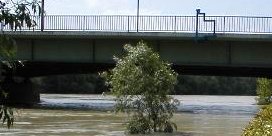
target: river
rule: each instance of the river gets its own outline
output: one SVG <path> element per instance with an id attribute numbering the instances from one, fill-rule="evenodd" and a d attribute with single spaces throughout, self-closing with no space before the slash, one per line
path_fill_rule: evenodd
<path id="1" fill-rule="evenodd" d="M 16 109 L 16 118 L 14 126 L 10 129 L 6 129 L 5 127 L 0 127 L 0 135 L 7 136 L 65 136 L 121 136 L 125 135 L 125 128 L 123 124 L 128 120 L 127 116 L 123 114 L 116 114 L 111 112 L 114 102 L 112 96 L 92 95 L 71 95 L 49 94 L 42 94 L 41 99 L 40 108 L 30 109 Z M 173 120 L 178 126 L 178 131 L 173 134 L 152 134 L 166 136 L 172 135 L 179 136 L 183 135 L 186 136 L 237 136 L 241 135 L 243 128 L 247 125 L 251 118 L 255 115 L 259 108 L 255 103 L 255 97 L 251 96 L 192 96 L 189 95 L 185 96 L 174 96 L 175 98 L 180 100 L 182 104 L 178 107 L 178 111 L 174 116 Z"/>

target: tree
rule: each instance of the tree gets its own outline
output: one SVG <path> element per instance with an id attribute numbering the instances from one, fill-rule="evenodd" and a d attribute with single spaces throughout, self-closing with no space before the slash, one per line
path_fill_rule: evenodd
<path id="1" fill-rule="evenodd" d="M 15 31 L 18 27 L 20 30 L 23 26 L 27 26 L 29 28 L 33 27 L 37 24 L 36 23 L 32 18 L 31 15 L 36 14 L 38 11 L 38 15 L 40 15 L 42 11 L 40 4 L 41 3 L 37 0 L 30 1 L 26 0 L 7 0 L 4 2 L 1 0 L 0 3 L 0 12 L 1 10 L 0 17 L 0 21 L 5 25 L 9 25 L 12 30 L 15 29 Z"/>
<path id="2" fill-rule="evenodd" d="M 132 113 L 132 117 L 127 125 L 128 132 L 132 134 L 155 132 L 161 131 L 168 132 L 173 132 L 173 128 L 176 128 L 176 125 L 170 121 L 176 108 L 179 103 L 179 101 L 175 99 L 168 95 L 172 90 L 173 92 L 174 87 L 177 82 L 177 73 L 171 70 L 170 64 L 161 60 L 158 53 L 153 52 L 143 41 L 137 43 L 137 46 L 128 45 L 128 44 L 124 46 L 124 50 L 126 51 L 126 55 L 121 58 L 113 57 L 116 62 L 116 67 L 110 71 L 102 73 L 102 77 L 105 77 L 108 85 L 109 85 L 112 93 L 116 97 L 116 101 L 115 110 L 123 112 Z"/>
<path id="3" fill-rule="evenodd" d="M 269 104 L 271 103 L 272 87 L 272 80 L 270 79 L 264 78 L 260 78 L 258 79 L 257 80 L 257 91 L 258 99 L 257 97 L 258 104 L 262 105 Z"/>
<path id="4" fill-rule="evenodd" d="M 8 26 L 9 26 L 11 30 L 15 30 L 15 32 L 18 28 L 20 29 L 24 26 L 30 28 L 36 25 L 36 23 L 31 17 L 32 14 L 36 14 L 38 12 L 39 16 L 41 14 L 42 10 L 38 1 L 36 0 L 31 1 L 25 0 L 16 0 L 18 1 L 12 0 L 0 0 L 0 21 L 1 25 Z M 12 38 L 5 35 L 3 30 L 1 30 L 2 33 L 0 37 L 0 52 L 1 62 L 2 62 L 0 70 L 1 76 L 1 82 L 6 78 L 12 78 L 3 75 L 4 70 L 2 64 L 5 65 L 10 68 L 13 69 L 15 68 L 15 61 L 14 57 L 16 54 L 16 46 L 15 42 Z M 1 102 L 0 109 L 0 119 L 4 123 L 6 122 L 9 129 L 12 125 L 14 120 L 13 112 L 13 109 L 7 105 L 6 101 L 7 95 L 8 97 L 8 92 L 4 91 L 2 85 L 0 87 L 0 98 Z"/>

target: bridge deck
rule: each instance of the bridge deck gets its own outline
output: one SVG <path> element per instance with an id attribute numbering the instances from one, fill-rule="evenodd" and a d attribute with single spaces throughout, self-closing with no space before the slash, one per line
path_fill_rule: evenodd
<path id="1" fill-rule="evenodd" d="M 133 39 L 143 39 L 170 40 L 182 40 L 187 39 L 191 40 L 192 39 L 197 40 L 195 36 L 196 36 L 195 33 L 190 33 L 162 32 L 107 32 L 79 31 L 43 31 L 45 32 L 37 31 L 5 31 L 4 33 L 13 37 L 18 38 L 37 38 L 41 39 L 52 38 L 71 38 L 80 39 L 101 38 L 115 38 L 120 39 L 124 38 Z M 213 37 L 211 34 L 207 33 L 200 33 L 199 35 L 199 39 L 205 38 L 205 37 L 209 39 L 207 40 L 211 40 L 240 41 L 244 41 L 242 40 L 251 41 L 272 41 L 272 34 L 245 34 L 241 33 L 241 34 L 236 33 L 232 34 L 216 34 L 216 37 Z"/>

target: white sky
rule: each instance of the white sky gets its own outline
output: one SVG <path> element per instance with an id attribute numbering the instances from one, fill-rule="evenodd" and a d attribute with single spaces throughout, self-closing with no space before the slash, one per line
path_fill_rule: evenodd
<path id="1" fill-rule="evenodd" d="M 195 8 L 201 8 L 201 11 L 207 13 L 207 15 L 236 15 L 259 16 L 272 16 L 272 0 L 140 0 L 140 14 L 143 15 L 195 15 L 196 13 Z M 136 15 L 137 0 L 45 0 L 45 4 L 46 10 L 47 15 L 102 15 Z"/>

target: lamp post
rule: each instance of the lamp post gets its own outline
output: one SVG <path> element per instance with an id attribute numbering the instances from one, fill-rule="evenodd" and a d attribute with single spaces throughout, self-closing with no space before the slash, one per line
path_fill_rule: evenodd
<path id="1" fill-rule="evenodd" d="M 196 9 L 196 13 L 197 11 L 196 16 L 196 36 L 198 39 L 198 33 L 199 27 L 198 29 L 199 25 L 199 19 L 200 9 Z"/>
<path id="2" fill-rule="evenodd" d="M 41 31 L 45 30 L 44 29 L 44 0 L 42 0 L 42 4 L 41 9 L 42 10 L 41 15 Z"/>
<path id="3" fill-rule="evenodd" d="M 140 2 L 141 1 L 137 0 L 137 27 L 136 25 L 137 29 L 137 33 L 139 30 L 139 10 Z"/>

